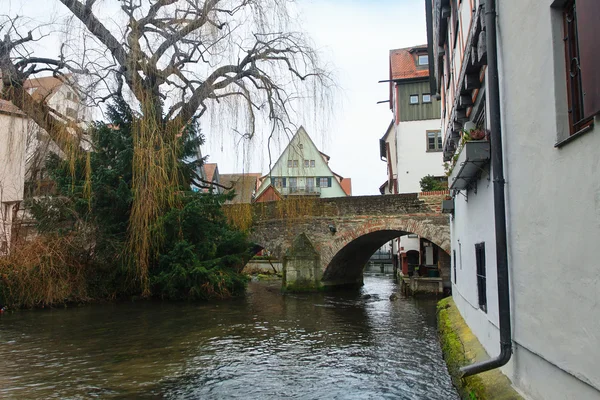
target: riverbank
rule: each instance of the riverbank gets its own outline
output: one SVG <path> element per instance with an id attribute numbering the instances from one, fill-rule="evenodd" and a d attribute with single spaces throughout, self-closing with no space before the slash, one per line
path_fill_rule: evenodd
<path id="1" fill-rule="evenodd" d="M 437 307 L 438 329 L 442 350 L 453 384 L 457 389 L 462 399 L 477 400 L 485 400 L 489 399 L 500 400 L 524 400 L 512 387 L 510 380 L 498 369 L 469 377 L 464 379 L 460 377 L 460 367 L 491 358 L 467 325 L 456 307 L 452 297 L 447 297 L 439 302 Z"/>

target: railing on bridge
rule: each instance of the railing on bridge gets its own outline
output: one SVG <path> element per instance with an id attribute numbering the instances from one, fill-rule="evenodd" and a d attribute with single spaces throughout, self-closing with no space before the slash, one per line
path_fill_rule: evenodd
<path id="1" fill-rule="evenodd" d="M 369 261 L 375 263 L 392 263 L 392 261 L 393 257 L 391 252 L 386 252 L 376 251 L 369 259 Z"/>
<path id="2" fill-rule="evenodd" d="M 311 186 L 297 186 L 281 188 L 278 188 L 278 191 L 283 195 L 288 196 L 304 196 L 302 195 L 310 196 L 314 196 L 318 197 L 321 193 L 321 187 Z"/>

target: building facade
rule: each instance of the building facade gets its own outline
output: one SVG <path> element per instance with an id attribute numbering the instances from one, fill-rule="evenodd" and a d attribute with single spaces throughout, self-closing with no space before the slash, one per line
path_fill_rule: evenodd
<path id="1" fill-rule="evenodd" d="M 389 78 L 390 92 L 389 103 L 394 118 L 380 141 L 380 157 L 387 163 L 388 180 L 379 188 L 382 194 L 416 193 L 421 191 L 420 180 L 429 174 L 439 180 L 444 180 L 444 171 L 442 157 L 442 140 L 440 122 L 440 103 L 430 90 L 429 77 L 429 58 L 426 44 L 412 47 L 391 50 L 389 57 Z M 393 241 L 392 248 L 394 256 L 398 258 L 399 272 L 403 275 L 413 275 L 415 270 L 423 274 L 428 265 L 430 269 L 436 266 L 443 250 L 411 233 Z"/>
<path id="2" fill-rule="evenodd" d="M 271 201 L 290 196 L 311 196 L 325 198 L 346 196 L 351 195 L 351 180 L 333 172 L 329 166 L 330 156 L 320 152 L 304 128 L 300 127 L 267 175 L 261 177 L 261 182 L 256 195 L 256 201 Z"/>
<path id="3" fill-rule="evenodd" d="M 600 26 L 597 22 L 600 6 L 598 0 L 528 0 L 524 1 L 426 0 L 429 48 L 432 59 L 432 92 L 441 95 L 444 158 L 451 170 L 448 182 L 454 199 L 451 224 L 452 244 L 452 292 L 456 305 L 467 324 L 493 358 L 500 353 L 503 321 L 508 320 L 512 357 L 502 370 L 526 399 L 600 399 L 600 285 L 596 247 L 600 237 L 600 179 L 596 176 L 600 162 L 600 132 L 598 127 L 600 106 Z M 498 283 L 503 281 L 506 254 L 509 289 L 506 298 L 499 296 Z M 499 311 L 508 298 L 510 306 Z"/>

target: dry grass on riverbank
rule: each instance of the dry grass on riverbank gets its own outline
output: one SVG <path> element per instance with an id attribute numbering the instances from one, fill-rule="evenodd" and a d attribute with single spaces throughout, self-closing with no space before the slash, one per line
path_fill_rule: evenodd
<path id="1" fill-rule="evenodd" d="M 39 236 L 33 240 L 17 244 L 13 246 L 9 255 L 0 258 L 0 305 L 6 305 L 12 308 L 26 308 L 41 307 L 71 302 L 87 301 L 86 266 L 76 254 L 81 247 L 77 242 L 77 238 L 72 236 L 53 236 Z"/>

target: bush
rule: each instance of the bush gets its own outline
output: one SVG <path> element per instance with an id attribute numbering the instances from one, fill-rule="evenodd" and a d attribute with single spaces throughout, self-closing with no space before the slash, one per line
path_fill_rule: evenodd
<path id="1" fill-rule="evenodd" d="M 427 175 L 420 180 L 420 185 L 422 193 L 423 192 L 436 191 L 447 190 L 448 186 L 447 182 L 443 182 L 438 178 L 432 175 Z"/>

